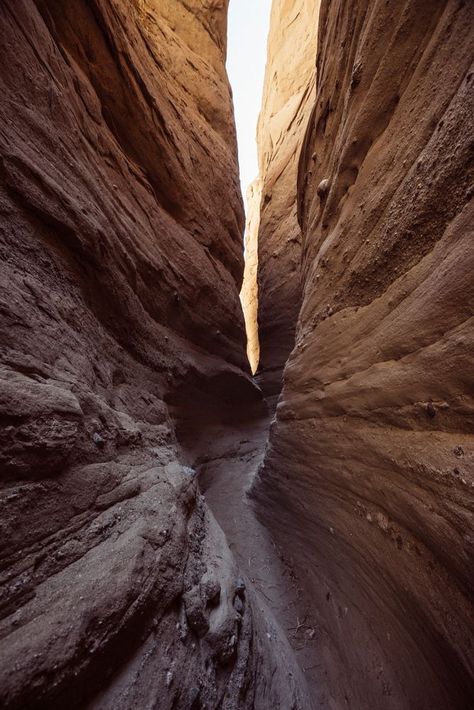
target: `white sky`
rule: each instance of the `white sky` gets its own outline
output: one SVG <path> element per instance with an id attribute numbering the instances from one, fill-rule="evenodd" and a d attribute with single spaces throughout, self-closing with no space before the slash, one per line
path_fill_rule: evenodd
<path id="1" fill-rule="evenodd" d="M 256 137 L 256 126 L 261 105 L 271 5 L 271 0 L 230 0 L 228 23 L 227 69 L 233 92 L 239 154 L 240 173 L 242 192 L 245 200 L 247 187 L 258 174 L 258 167 Z"/>

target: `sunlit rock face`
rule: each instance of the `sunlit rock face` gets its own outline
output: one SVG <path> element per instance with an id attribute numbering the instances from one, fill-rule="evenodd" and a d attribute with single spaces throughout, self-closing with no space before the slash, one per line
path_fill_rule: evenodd
<path id="1" fill-rule="evenodd" d="M 245 265 L 243 282 L 240 296 L 244 313 L 247 339 L 247 355 L 252 373 L 257 370 L 260 354 L 258 328 L 258 284 L 257 280 L 258 260 L 258 238 L 260 218 L 261 182 L 258 177 L 252 182 L 247 191 L 247 215 L 244 245 Z"/>
<path id="2" fill-rule="evenodd" d="M 179 465 L 173 420 L 166 404 L 177 387 L 192 389 L 193 382 L 224 397 L 231 384 L 242 397 L 256 398 L 247 373 L 243 319 L 238 295 L 243 269 L 242 244 L 243 221 L 230 91 L 224 69 L 227 2 L 133 0 L 6 0 L 0 4 L 0 237 L 1 252 L 0 523 L 0 706 L 11 709 L 81 707 L 114 708 L 213 708 L 292 707 L 298 694 L 293 683 L 280 684 L 272 672 L 279 644 L 268 641 L 250 590 L 243 590 L 236 565 L 221 533 L 197 490 L 194 472 Z"/>
<path id="3" fill-rule="evenodd" d="M 285 370 L 285 383 L 259 484 L 255 489 L 262 517 L 291 549 L 320 626 L 322 649 L 333 707 L 460 710 L 474 705 L 473 676 L 474 369 L 473 304 L 473 80 L 474 5 L 469 2 L 412 0 L 402 3 L 323 1 L 319 23 L 318 88 L 301 155 L 299 174 L 298 210 L 303 236 L 303 297 L 294 349 Z M 265 356 L 265 338 L 262 332 L 262 360 Z M 266 288 L 260 279 L 260 300 Z"/>
<path id="4" fill-rule="evenodd" d="M 314 100 L 316 39 L 319 0 L 273 0 L 262 108 L 259 119 L 257 135 L 261 189 L 261 202 L 252 206 L 260 211 L 258 246 L 258 315 L 260 350 L 259 381 L 267 395 L 279 393 L 283 367 L 294 343 L 295 326 L 300 303 L 300 275 L 301 233 L 296 216 L 296 180 L 299 155 L 306 125 Z"/>

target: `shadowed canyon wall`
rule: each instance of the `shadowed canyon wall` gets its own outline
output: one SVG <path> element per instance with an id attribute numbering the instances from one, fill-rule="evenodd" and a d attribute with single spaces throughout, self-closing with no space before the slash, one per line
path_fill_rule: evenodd
<path id="1" fill-rule="evenodd" d="M 264 633 L 258 604 L 245 586 L 225 540 L 199 492 L 193 470 L 182 466 L 171 414 L 179 401 L 181 411 L 205 389 L 207 399 L 237 390 L 250 407 L 258 398 L 247 372 L 243 320 L 238 295 L 243 269 L 242 246 L 243 213 L 237 173 L 235 135 L 230 92 L 224 67 L 227 2 L 127 0 L 7 0 L 0 4 L 0 242 L 1 253 L 0 522 L 0 706 L 11 709 L 80 707 L 109 708 L 212 708 L 293 707 L 303 682 L 287 677 L 289 649 Z M 285 681 L 281 684 L 274 669 L 285 666 Z"/>
<path id="2" fill-rule="evenodd" d="M 264 100 L 259 126 L 261 176 L 251 192 L 258 209 L 249 215 L 247 252 L 256 256 L 247 267 L 258 275 L 261 363 L 258 381 L 272 400 L 279 391 L 282 367 L 293 345 L 263 464 L 252 487 L 253 503 L 274 539 L 256 521 L 241 489 L 262 459 L 268 415 L 247 366 L 241 306 L 243 208 L 239 189 L 232 101 L 225 70 L 227 0 L 3 0 L 0 13 L 0 707 L 12 710 L 159 708 L 163 710 L 309 710 L 313 708 L 364 710 L 462 710 L 473 707 L 474 386 L 473 111 L 474 5 L 460 0 L 322 0 L 318 27 L 316 0 L 274 0 Z M 218 498 L 215 517 L 236 537 L 227 539 L 207 503 Z M 246 298 L 257 308 L 256 292 L 250 288 Z M 266 576 L 266 599 L 257 576 Z"/>
<path id="3" fill-rule="evenodd" d="M 258 235 L 258 330 L 260 347 L 258 381 L 268 395 L 277 394 L 281 387 L 282 370 L 294 343 L 295 326 L 300 304 L 300 277 L 301 235 L 296 212 L 296 181 L 299 152 L 308 118 L 314 100 L 316 36 L 319 0 L 274 0 L 272 8 L 262 107 L 258 123 L 257 135 L 261 191 L 260 206 L 256 200 L 249 205 L 249 210 L 260 209 Z"/>
<path id="4" fill-rule="evenodd" d="M 277 540 L 291 549 L 300 580 L 316 614 L 321 657 L 326 674 L 329 707 L 460 710 L 474 706 L 473 662 L 474 382 L 473 115 L 473 83 L 474 6 L 471 2 L 411 0 L 399 3 L 323 0 L 319 22 L 317 91 L 301 153 L 297 205 L 302 234 L 302 302 L 294 349 L 285 368 L 284 384 L 260 477 L 254 488 L 261 517 L 273 531 Z M 273 271 L 266 241 L 260 247 L 259 294 L 264 300 Z M 262 222 L 271 208 L 273 224 L 284 223 L 289 211 L 273 212 L 272 200 L 262 207 Z M 277 59 L 280 45 L 270 43 L 269 54 Z M 265 336 L 262 332 L 262 363 L 266 362 Z M 272 307 L 262 301 L 260 317 Z M 273 280 L 275 290 L 286 272 Z"/>

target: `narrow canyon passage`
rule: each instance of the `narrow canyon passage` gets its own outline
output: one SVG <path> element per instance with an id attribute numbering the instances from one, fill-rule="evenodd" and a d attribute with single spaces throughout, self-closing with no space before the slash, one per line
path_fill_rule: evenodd
<path id="1" fill-rule="evenodd" d="M 284 539 L 280 547 L 272 540 L 268 529 L 258 519 L 257 512 L 249 494 L 263 460 L 270 425 L 275 413 L 262 402 L 241 404 L 233 402 L 219 406 L 214 421 L 208 422 L 201 414 L 211 410 L 208 401 L 207 406 L 198 406 L 184 423 L 176 412 L 177 420 L 182 422 L 178 429 L 184 462 L 195 469 L 199 479 L 200 488 L 211 510 L 226 536 L 230 549 L 235 557 L 243 574 L 256 593 L 259 606 L 265 620 L 265 631 L 271 643 L 279 639 L 283 646 L 289 645 L 286 651 L 286 663 L 290 677 L 297 674 L 299 686 L 322 708 L 328 707 L 324 665 L 321 660 L 321 632 L 313 622 L 312 605 L 300 584 Z M 294 653 L 297 666 L 290 658 Z M 201 416 L 196 416 L 199 409 Z"/>
<path id="2" fill-rule="evenodd" d="M 246 233 L 239 171 L 234 102 L 226 66 L 229 0 L 1 0 L 0 19 L 0 708 L 10 710 L 473 710 L 474 698 L 474 3 L 463 0 L 272 0 L 262 101 L 257 130 L 258 176 L 250 186 Z M 246 346 L 257 372 L 251 376 Z"/>

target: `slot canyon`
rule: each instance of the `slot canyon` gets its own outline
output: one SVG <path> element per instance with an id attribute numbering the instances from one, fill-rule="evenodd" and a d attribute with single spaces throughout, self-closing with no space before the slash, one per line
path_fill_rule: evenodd
<path id="1" fill-rule="evenodd" d="M 17 710 L 473 710 L 474 693 L 474 2 L 467 0 L 272 0 L 262 104 L 257 131 L 259 174 L 250 187 L 246 217 L 241 193 L 233 97 L 226 69 L 229 0 L 0 0 L 0 708 Z"/>

